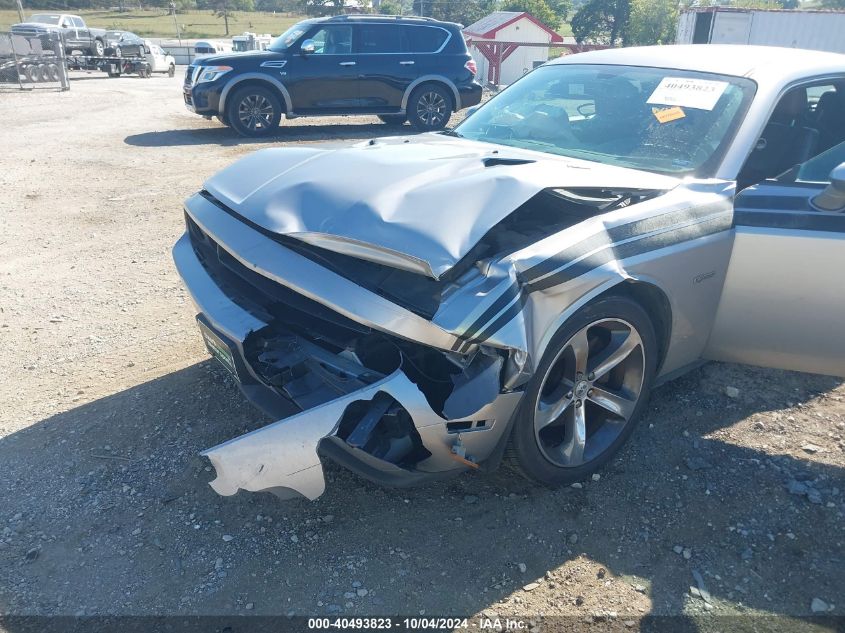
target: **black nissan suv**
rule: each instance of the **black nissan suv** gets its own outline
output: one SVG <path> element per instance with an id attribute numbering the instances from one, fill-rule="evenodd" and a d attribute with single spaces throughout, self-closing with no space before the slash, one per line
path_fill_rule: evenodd
<path id="1" fill-rule="evenodd" d="M 409 120 L 417 129 L 425 131 L 443 129 L 454 111 L 479 104 L 482 87 L 475 79 L 476 66 L 466 47 L 460 25 L 423 18 L 388 16 L 355 16 L 351 15 L 301 21 L 294 25 L 272 43 L 268 50 L 202 58 L 188 67 L 183 88 L 185 104 L 193 112 L 208 117 L 214 116 L 244 136 L 262 136 L 272 133 L 283 115 L 287 118 L 318 115 L 375 114 L 386 123 L 399 125 Z"/>

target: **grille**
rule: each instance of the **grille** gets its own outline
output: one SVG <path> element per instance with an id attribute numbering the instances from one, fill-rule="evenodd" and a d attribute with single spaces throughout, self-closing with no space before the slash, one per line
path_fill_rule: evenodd
<path id="1" fill-rule="evenodd" d="M 189 86 L 193 86 L 196 80 L 198 74 L 201 69 L 200 66 L 189 65 L 186 70 L 184 85 Z"/>
<path id="2" fill-rule="evenodd" d="M 187 226 L 193 247 L 204 267 L 227 296 L 247 310 L 266 321 L 279 320 L 290 326 L 294 326 L 300 331 L 308 330 L 317 338 L 329 341 L 342 348 L 345 343 L 364 334 L 371 333 L 370 329 L 264 276 L 245 266 L 223 249 L 194 222 L 186 215 Z"/>

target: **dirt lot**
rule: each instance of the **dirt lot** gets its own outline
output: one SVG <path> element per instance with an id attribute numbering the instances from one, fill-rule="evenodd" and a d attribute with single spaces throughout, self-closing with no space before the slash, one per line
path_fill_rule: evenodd
<path id="1" fill-rule="evenodd" d="M 649 412 L 625 451 L 596 479 L 557 492 L 536 487 L 503 470 L 491 476 L 468 475 L 405 492 L 379 488 L 329 464 L 327 493 L 316 502 L 280 502 L 266 494 L 219 498 L 205 483 L 214 477 L 198 451 L 268 422 L 243 400 L 224 371 L 209 361 L 195 326 L 193 308 L 175 273 L 169 250 L 183 230 L 181 202 L 213 172 L 260 146 L 187 112 L 181 104 L 178 79 L 107 78 L 80 74 L 68 93 L 0 94 L 3 148 L 0 158 L 0 466 L 0 614 L 291 614 L 566 615 L 568 623 L 609 622 L 635 631 L 645 615 L 675 615 L 671 629 L 731 630 L 766 619 L 726 620 L 717 616 L 746 615 L 808 616 L 814 607 L 845 615 L 845 387 L 835 379 L 713 363 L 655 392 Z M 273 144 L 368 138 L 388 131 L 375 118 L 299 120 L 286 124 Z M 799 623 L 782 618 L 783 631 L 797 630 Z"/>

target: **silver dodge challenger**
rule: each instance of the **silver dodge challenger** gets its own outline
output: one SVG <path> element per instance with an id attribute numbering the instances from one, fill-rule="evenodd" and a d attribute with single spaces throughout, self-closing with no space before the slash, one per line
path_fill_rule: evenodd
<path id="1" fill-rule="evenodd" d="M 652 388 L 710 359 L 845 376 L 845 293 L 837 279 L 845 273 L 845 55 L 766 47 L 699 45 L 604 50 L 568 56 L 542 66 L 499 93 L 451 131 L 371 140 L 343 147 L 297 146 L 256 151 L 215 175 L 185 203 L 187 230 L 173 250 L 176 266 L 198 309 L 197 323 L 210 353 L 229 370 L 248 399 L 278 420 L 204 451 L 217 472 L 211 487 L 224 496 L 244 490 L 315 499 L 326 489 L 321 459 L 330 459 L 382 485 L 405 486 L 473 469 L 489 471 L 508 458 L 529 478 L 550 487 L 582 479 L 606 463 L 630 436 Z"/>

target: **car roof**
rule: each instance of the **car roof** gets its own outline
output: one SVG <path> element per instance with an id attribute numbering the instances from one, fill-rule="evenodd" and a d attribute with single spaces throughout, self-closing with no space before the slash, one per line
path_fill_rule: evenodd
<path id="1" fill-rule="evenodd" d="M 431 25 L 456 27 L 460 29 L 464 27 L 460 24 L 437 20 L 433 18 L 416 16 L 376 15 L 347 14 L 347 15 L 330 16 L 305 20 L 303 22 L 311 24 L 318 23 L 339 23 L 396 24 Z"/>
<path id="2" fill-rule="evenodd" d="M 766 46 L 715 44 L 693 44 L 603 49 L 569 55 L 554 60 L 551 64 L 596 64 L 642 66 L 696 71 L 751 78 L 759 83 L 784 84 L 810 76 L 845 72 L 845 55 L 834 53 L 793 48 Z"/>

